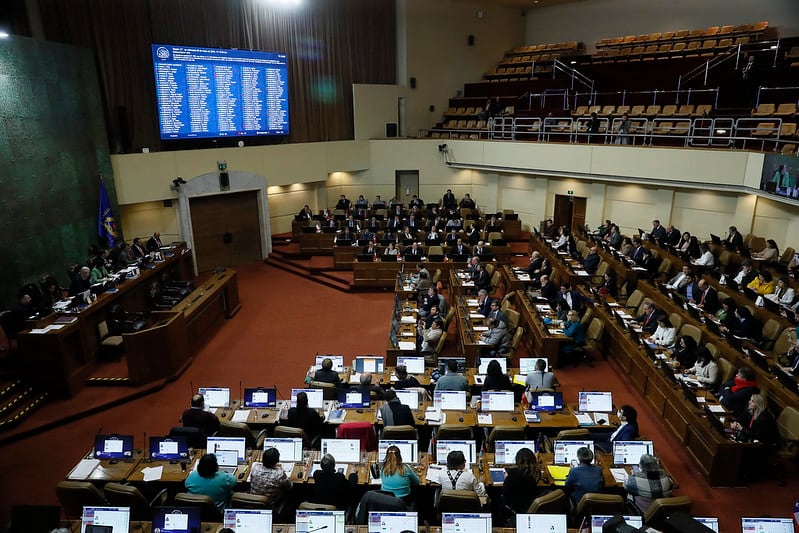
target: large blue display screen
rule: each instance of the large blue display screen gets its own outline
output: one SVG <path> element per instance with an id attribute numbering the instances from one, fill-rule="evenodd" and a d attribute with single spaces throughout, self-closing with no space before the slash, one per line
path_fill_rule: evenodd
<path id="1" fill-rule="evenodd" d="M 152 49 L 161 139 L 175 139 L 275 135 L 287 135 L 289 131 L 288 90 L 288 70 L 286 54 L 269 52 L 163 45 L 153 44 Z"/>

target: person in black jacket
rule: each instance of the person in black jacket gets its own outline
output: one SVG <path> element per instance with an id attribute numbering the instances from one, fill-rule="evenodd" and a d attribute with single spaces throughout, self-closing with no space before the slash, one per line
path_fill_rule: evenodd
<path id="1" fill-rule="evenodd" d="M 346 509 L 348 504 L 353 498 L 353 486 L 352 477 L 355 476 L 355 482 L 357 482 L 357 474 L 351 474 L 350 479 L 346 478 L 343 473 L 337 471 L 335 459 L 331 454 L 326 454 L 321 458 L 320 465 L 320 469 L 315 471 L 313 475 L 314 482 L 312 495 L 310 501 L 317 504 L 332 505 L 339 509 Z"/>
<path id="2" fill-rule="evenodd" d="M 301 392 L 297 395 L 296 406 L 289 409 L 286 420 L 282 422 L 285 426 L 300 428 L 304 430 L 308 439 L 312 441 L 321 434 L 323 426 L 323 421 L 319 414 L 316 410 L 309 407 L 307 393 Z"/>
<path id="3" fill-rule="evenodd" d="M 493 360 L 488 365 L 486 375 L 482 389 L 484 391 L 508 391 L 512 390 L 512 387 L 509 376 L 503 373 L 499 361 Z"/>
<path id="4" fill-rule="evenodd" d="M 719 393 L 721 405 L 735 414 L 736 418 L 743 419 L 745 415 L 749 400 L 752 395 L 759 392 L 758 385 L 754 371 L 748 367 L 741 367 L 731 381 L 723 384 Z"/>
<path id="5" fill-rule="evenodd" d="M 415 424 L 413 414 L 409 406 L 402 404 L 396 395 L 395 390 L 388 390 L 382 395 L 385 402 L 380 408 L 384 427 L 403 425 L 409 425 L 413 426 Z"/>

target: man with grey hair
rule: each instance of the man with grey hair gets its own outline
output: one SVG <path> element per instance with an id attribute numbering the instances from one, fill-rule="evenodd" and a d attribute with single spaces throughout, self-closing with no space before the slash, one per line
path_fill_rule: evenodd
<path id="1" fill-rule="evenodd" d="M 323 455 L 320 461 L 320 469 L 316 470 L 313 475 L 314 482 L 313 487 L 313 493 L 309 501 L 318 504 L 332 505 L 339 509 L 345 509 L 353 495 L 353 488 L 357 481 L 357 474 L 351 474 L 349 479 L 341 472 L 336 469 L 336 463 L 335 459 L 330 453 Z"/>
<path id="2" fill-rule="evenodd" d="M 661 468 L 658 459 L 649 454 L 643 454 L 640 459 L 639 471 L 628 477 L 624 485 L 629 497 L 642 513 L 647 510 L 655 499 L 670 496 L 674 483 L 670 476 Z"/>
<path id="3" fill-rule="evenodd" d="M 372 384 L 372 374 L 368 372 L 363 372 L 360 376 L 360 385 L 357 390 L 364 392 L 369 393 L 373 399 L 381 400 L 383 395 L 383 390 L 378 386 Z"/>

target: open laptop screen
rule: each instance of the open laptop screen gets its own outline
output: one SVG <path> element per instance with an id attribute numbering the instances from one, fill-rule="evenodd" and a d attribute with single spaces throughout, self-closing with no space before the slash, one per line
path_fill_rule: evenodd
<path id="1" fill-rule="evenodd" d="M 310 533 L 320 531 L 324 531 L 324 533 L 345 533 L 345 511 L 326 511 L 304 510 L 296 510 L 295 527 L 296 533 Z"/>
<path id="2" fill-rule="evenodd" d="M 231 529 L 236 533 L 260 533 L 272 531 L 272 510 L 250 509 L 226 509 L 224 512 L 223 526 Z"/>
<path id="3" fill-rule="evenodd" d="M 484 391 L 481 396 L 481 410 L 486 411 L 504 411 L 508 412 L 513 411 L 515 407 L 514 398 L 514 393 L 511 391 Z"/>
<path id="4" fill-rule="evenodd" d="M 696 521 L 707 527 L 717 533 L 719 532 L 719 522 L 717 517 L 693 517 Z"/>
<path id="5" fill-rule="evenodd" d="M 370 407 L 370 394 L 368 391 L 348 390 L 339 390 L 339 401 L 342 408 L 366 408 Z"/>
<path id="6" fill-rule="evenodd" d="M 492 533 L 492 518 L 490 513 L 442 513 L 442 524 L 441 533 Z"/>
<path id="7" fill-rule="evenodd" d="M 613 517 L 613 515 L 592 515 L 591 520 L 591 533 L 603 533 L 602 529 L 605 523 Z M 637 528 L 643 527 L 643 521 L 641 516 L 632 516 L 624 515 L 623 517 L 627 525 Z"/>
<path id="8" fill-rule="evenodd" d="M 200 387 L 198 393 L 204 397 L 205 408 L 225 408 L 229 407 L 230 401 L 230 389 L 221 387 Z"/>
<path id="9" fill-rule="evenodd" d="M 382 511 L 380 512 L 369 512 L 368 523 L 368 533 L 417 533 L 418 529 L 418 517 L 416 512 L 392 512 Z"/>
<path id="10" fill-rule="evenodd" d="M 237 453 L 237 459 L 239 462 L 243 462 L 246 454 L 246 439 L 243 437 L 207 437 L 207 453 L 210 454 L 215 453 L 219 450 L 235 450 Z"/>
<path id="11" fill-rule="evenodd" d="M 112 526 L 114 533 L 128 533 L 129 529 L 130 515 L 130 507 L 113 507 L 91 506 L 84 506 L 81 519 L 81 533 L 85 533 L 86 526 L 91 525 Z"/>
<path id="12" fill-rule="evenodd" d="M 263 449 L 276 448 L 280 455 L 280 462 L 297 462 L 303 459 L 302 438 L 266 438 L 263 445 Z"/>
<path id="13" fill-rule="evenodd" d="M 292 389 L 290 403 L 291 407 L 296 407 L 297 403 L 297 395 L 301 392 L 305 392 L 308 398 L 308 406 L 313 409 L 322 409 L 324 405 L 323 389 Z"/>
<path id="14" fill-rule="evenodd" d="M 542 532 L 553 533 L 567 533 L 567 524 L 566 515 L 552 514 L 516 514 L 516 533 L 538 533 Z"/>
<path id="15" fill-rule="evenodd" d="M 594 392 L 582 391 L 578 393 L 578 410 L 583 412 L 587 411 L 594 412 L 613 412 L 612 392 Z"/>
<path id="16" fill-rule="evenodd" d="M 271 408 L 276 406 L 276 388 L 244 388 L 244 407 L 251 408 Z"/>
<path id="17" fill-rule="evenodd" d="M 425 370 L 425 364 L 424 357 L 408 356 L 410 357 L 402 356 L 398 356 L 396 366 L 404 366 L 409 374 L 424 374 Z"/>
<path id="18" fill-rule="evenodd" d="M 159 531 L 162 533 L 199 533 L 201 524 L 201 511 L 199 507 L 157 507 L 153 509 L 152 531 Z"/>
<path id="19" fill-rule="evenodd" d="M 438 464 L 446 464 L 448 454 L 453 451 L 462 451 L 468 464 L 475 464 L 477 455 L 476 444 L 475 440 L 438 440 L 436 443 L 436 459 Z"/>
<path id="20" fill-rule="evenodd" d="M 337 463 L 361 463 L 360 443 L 360 439 L 322 439 L 321 444 L 321 451 L 322 455 L 329 453 L 334 457 Z"/>
<path id="21" fill-rule="evenodd" d="M 543 359 L 546 364 L 545 370 L 548 370 L 549 368 L 548 358 L 540 357 L 536 357 L 532 358 L 519 358 L 520 374 L 527 375 L 535 370 L 535 365 L 538 359 Z"/>
<path id="22" fill-rule="evenodd" d="M 588 447 L 593 453 L 594 449 L 594 441 L 576 441 L 556 440 L 554 443 L 554 464 L 577 464 L 577 450 L 582 447 Z"/>
<path id="23" fill-rule="evenodd" d="M 765 518 L 743 517 L 741 519 L 742 529 L 742 533 L 795 533 L 793 518 Z"/>
<path id="24" fill-rule="evenodd" d="M 495 464 L 500 465 L 515 464 L 516 455 L 521 449 L 526 448 L 535 453 L 536 449 L 535 441 L 529 440 L 522 440 L 518 441 L 495 441 Z"/>
<path id="25" fill-rule="evenodd" d="M 419 463 L 419 448 L 417 440 L 403 440 L 395 439 L 383 440 L 381 439 L 378 443 L 378 461 L 384 461 L 385 459 L 387 449 L 391 446 L 396 446 L 400 451 L 403 462 L 408 463 Z"/>
<path id="26" fill-rule="evenodd" d="M 379 356 L 357 356 L 354 360 L 354 365 L 355 371 L 359 373 L 366 372 L 383 372 L 384 368 L 384 358 Z"/>
<path id="27" fill-rule="evenodd" d="M 436 409 L 447 410 L 466 410 L 466 391 L 434 391 L 434 406 Z"/>
<path id="28" fill-rule="evenodd" d="M 396 390 L 395 392 L 398 398 L 403 405 L 406 405 L 412 409 L 419 409 L 419 393 L 415 390 Z"/>
<path id="29" fill-rule="evenodd" d="M 484 357 L 480 359 L 480 363 L 478 369 L 478 374 L 483 375 L 487 373 L 488 366 L 492 361 L 496 361 L 500 364 L 501 370 L 503 374 L 507 373 L 507 359 L 503 357 L 497 358 Z"/>
<path id="30" fill-rule="evenodd" d="M 185 460 L 188 456 L 188 447 L 185 437 L 150 437 L 150 458 L 154 460 Z"/>
<path id="31" fill-rule="evenodd" d="M 132 457 L 133 439 L 133 435 L 97 435 L 95 438 L 94 453 L 96 459 L 123 459 Z"/>
<path id="32" fill-rule="evenodd" d="M 618 465 L 635 465 L 640 463 L 640 457 L 644 454 L 654 455 L 653 445 L 653 441 L 645 441 L 613 441 L 613 464 Z"/>
<path id="33" fill-rule="evenodd" d="M 333 365 L 332 370 L 340 373 L 344 371 L 344 355 L 316 355 L 315 360 L 314 369 L 317 370 L 321 369 L 323 360 L 328 358 L 332 360 Z"/>

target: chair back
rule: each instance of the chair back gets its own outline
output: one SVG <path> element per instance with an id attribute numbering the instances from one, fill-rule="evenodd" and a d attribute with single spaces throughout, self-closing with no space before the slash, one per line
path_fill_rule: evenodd
<path id="1" fill-rule="evenodd" d="M 653 501 L 651 505 L 644 513 L 643 518 L 644 524 L 648 527 L 663 531 L 666 519 L 673 513 L 679 511 L 691 514 L 692 500 L 686 496 L 680 496 L 678 497 L 658 498 Z"/>
<path id="2" fill-rule="evenodd" d="M 119 483 L 115 483 L 111 482 L 106 484 L 102 490 L 109 505 L 120 507 L 130 507 L 130 520 L 143 521 L 147 521 L 152 519 L 152 510 L 149 502 L 136 487 Z"/>
<path id="3" fill-rule="evenodd" d="M 212 497 L 203 494 L 177 493 L 174 498 L 174 502 L 176 506 L 195 507 L 200 509 L 201 513 L 201 522 L 220 522 L 222 519 L 222 515 L 216 505 Z"/>
<path id="4" fill-rule="evenodd" d="M 481 509 L 481 502 L 475 491 L 470 490 L 441 489 L 436 505 L 436 510 L 440 513 L 446 513 L 455 512 L 459 513 L 474 512 L 479 512 Z"/>
<path id="5" fill-rule="evenodd" d="M 275 427 L 274 434 L 274 438 L 303 438 L 303 449 L 311 449 L 311 444 L 309 438 L 303 429 L 287 426 L 279 425 Z"/>
<path id="6" fill-rule="evenodd" d="M 384 427 L 381 434 L 381 439 L 392 440 L 418 440 L 418 431 L 413 426 L 407 425 L 399 425 L 393 426 Z"/>
<path id="7" fill-rule="evenodd" d="M 636 308 L 642 303 L 644 296 L 640 290 L 636 289 L 628 296 L 626 303 L 625 301 L 625 306 L 629 308 Z"/>
<path id="8" fill-rule="evenodd" d="M 576 506 L 576 516 L 583 517 L 588 515 L 601 514 L 613 515 L 619 513 L 623 513 L 625 509 L 625 503 L 624 498 L 620 495 L 614 494 L 592 493 L 585 493 Z"/>
<path id="9" fill-rule="evenodd" d="M 263 495 L 259 495 L 242 492 L 234 492 L 231 498 L 231 507 L 241 509 L 271 509 L 272 507 L 268 497 Z"/>
<path id="10" fill-rule="evenodd" d="M 515 328 L 518 327 L 520 319 L 520 314 L 517 310 L 509 309 L 504 312 L 507 320 L 507 329 L 510 331 L 515 331 Z"/>
<path id="11" fill-rule="evenodd" d="M 446 332 L 455 314 L 455 309 L 454 307 L 450 307 L 446 314 L 446 315 L 443 321 L 442 328 L 443 331 Z"/>
<path id="12" fill-rule="evenodd" d="M 106 321 L 104 320 L 103 320 L 98 323 L 98 332 L 101 339 L 104 339 L 109 336 L 109 329 Z"/>
<path id="13" fill-rule="evenodd" d="M 170 429 L 169 436 L 172 437 L 185 437 L 188 447 L 202 449 L 206 448 L 206 435 L 201 428 L 175 426 Z"/>
<path id="14" fill-rule="evenodd" d="M 680 331 L 680 330 L 684 324 L 684 318 L 678 312 L 673 312 L 669 317 L 669 321 L 676 331 Z"/>
<path id="15" fill-rule="evenodd" d="M 337 510 L 337 507 L 334 505 L 324 504 L 311 502 L 307 501 L 302 501 L 299 505 L 298 509 L 303 510 L 331 511 Z"/>
<path id="16" fill-rule="evenodd" d="M 677 336 L 687 335 L 692 337 L 696 341 L 697 345 L 701 345 L 702 334 L 701 330 L 696 326 L 692 324 L 685 323 L 680 329 Z"/>
<path id="17" fill-rule="evenodd" d="M 778 354 L 783 354 L 787 352 L 793 344 L 794 328 L 786 328 L 781 332 L 779 336 L 774 343 L 773 349 L 773 353 Z"/>
<path id="18" fill-rule="evenodd" d="M 107 502 L 102 492 L 90 482 L 65 480 L 60 482 L 56 485 L 56 495 L 67 517 L 74 519 L 82 517 L 83 506 L 98 506 L 107 505 Z"/>
<path id="19" fill-rule="evenodd" d="M 781 324 L 775 318 L 769 318 L 762 327 L 763 347 L 769 350 L 772 349 L 781 332 Z"/>
<path id="20" fill-rule="evenodd" d="M 604 323 L 598 318 L 593 318 L 591 321 L 586 333 L 586 337 L 587 341 L 593 341 L 594 343 L 598 343 L 602 341 L 604 330 Z"/>
<path id="21" fill-rule="evenodd" d="M 463 426 L 455 424 L 441 424 L 436 431 L 436 438 L 439 440 L 470 440 L 474 438 L 471 426 Z"/>
<path id="22" fill-rule="evenodd" d="M 580 319 L 581 324 L 585 327 L 588 325 L 593 317 L 593 309 L 589 307 L 589 308 L 585 309 L 584 313 Z"/>
<path id="23" fill-rule="evenodd" d="M 570 504 L 569 499 L 562 489 L 557 489 L 533 500 L 527 512 L 529 514 L 564 514 L 568 512 Z"/>
<path id="24" fill-rule="evenodd" d="M 486 440 L 487 451 L 491 453 L 495 452 L 495 442 L 505 440 L 524 440 L 526 437 L 525 428 L 519 426 L 497 425 L 490 432 Z"/>
<path id="25" fill-rule="evenodd" d="M 245 444 L 247 449 L 253 449 L 257 447 L 256 444 L 255 439 L 249 427 L 246 423 L 234 422 L 227 420 L 221 420 L 218 436 L 223 437 L 234 437 L 245 438 Z"/>
<path id="26" fill-rule="evenodd" d="M 735 365 L 725 358 L 720 356 L 717 360 L 717 364 L 719 368 L 720 382 L 725 383 L 731 380 L 735 374 L 736 370 Z"/>
<path id="27" fill-rule="evenodd" d="M 555 440 L 581 440 L 585 439 L 589 437 L 589 432 L 587 428 L 579 428 L 575 429 L 568 429 L 560 431 L 555 438 Z"/>
<path id="28" fill-rule="evenodd" d="M 360 445 L 361 451 L 377 451 L 377 440 L 373 423 L 365 422 L 352 422 L 344 423 L 338 426 L 336 434 L 336 438 L 356 438 L 360 440 Z"/>
<path id="29" fill-rule="evenodd" d="M 717 360 L 719 356 L 719 351 L 716 345 L 712 343 L 707 343 L 704 345 L 708 352 L 710 353 L 714 360 Z"/>
<path id="30" fill-rule="evenodd" d="M 777 454 L 783 457 L 796 457 L 799 453 L 799 410 L 789 406 L 784 408 L 776 420 L 777 429 L 781 440 L 781 444 Z"/>
<path id="31" fill-rule="evenodd" d="M 326 382 L 315 381 L 311 381 L 308 388 L 317 389 L 321 389 L 323 392 L 323 399 L 327 401 L 327 400 L 338 401 L 338 389 L 335 384 Z"/>

